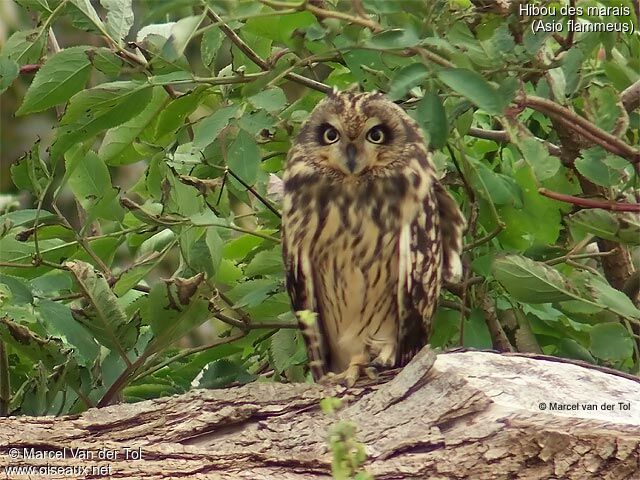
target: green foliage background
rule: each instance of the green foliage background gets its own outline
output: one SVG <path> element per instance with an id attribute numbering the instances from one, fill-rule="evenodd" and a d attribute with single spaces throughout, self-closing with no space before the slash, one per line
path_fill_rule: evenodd
<path id="1" fill-rule="evenodd" d="M 56 127 L 40 140 L 33 135 L 28 153 L 2 168 L 2 214 L 0 218 L 0 414 L 68 414 L 123 398 L 130 401 L 182 392 L 193 386 L 222 387 L 236 381 L 304 381 L 306 357 L 284 289 L 279 234 L 278 178 L 292 137 L 326 90 L 358 84 L 365 90 L 384 90 L 419 122 L 430 141 L 437 170 L 469 219 L 463 283 L 446 286 L 430 343 L 437 346 L 498 347 L 575 358 L 635 373 L 639 372 L 637 292 L 630 277 L 623 286 L 601 261 L 614 256 L 637 258 L 640 224 L 637 211 L 617 212 L 605 208 L 612 203 L 638 206 L 638 110 L 627 112 L 622 93 L 639 79 L 640 36 L 615 32 L 531 32 L 533 20 L 489 2 L 449 1 L 332 0 L 303 2 L 220 0 L 132 1 L 128 0 L 17 0 L 11 32 L 0 53 L 0 87 L 3 92 L 3 158 L 10 149 L 9 134 L 35 121 Z M 638 29 L 632 2 L 622 1 L 630 12 L 616 17 L 605 11 L 577 16 L 583 22 L 621 22 Z M 539 193 L 539 189 L 579 198 L 577 206 Z M 618 248 L 614 251 L 595 251 L 598 239 Z M 583 208 L 586 196 L 604 208 Z M 577 3 L 584 7 L 610 5 L 590 0 Z M 566 26 L 566 16 L 549 20 Z"/>

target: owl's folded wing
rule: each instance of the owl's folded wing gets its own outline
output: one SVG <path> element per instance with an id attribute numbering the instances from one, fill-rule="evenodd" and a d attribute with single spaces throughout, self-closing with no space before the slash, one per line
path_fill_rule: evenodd
<path id="1" fill-rule="evenodd" d="M 400 238 L 400 283 L 404 293 L 398 297 L 404 308 L 399 333 L 398 364 L 405 365 L 426 342 L 431 329 L 431 319 L 436 308 L 442 279 L 455 280 L 461 273 L 462 238 L 465 225 L 465 221 L 456 202 L 435 178 L 432 179 L 433 190 L 425 199 L 423 207 L 413 222 L 402 231 Z"/>
<path id="2" fill-rule="evenodd" d="M 316 296 L 313 274 L 308 259 L 301 257 L 287 246 L 286 235 L 283 229 L 283 253 L 285 268 L 285 279 L 286 287 L 306 345 L 310 369 L 314 380 L 317 381 L 327 374 L 329 365 L 328 350 L 324 344 L 325 335 L 322 316 Z"/>

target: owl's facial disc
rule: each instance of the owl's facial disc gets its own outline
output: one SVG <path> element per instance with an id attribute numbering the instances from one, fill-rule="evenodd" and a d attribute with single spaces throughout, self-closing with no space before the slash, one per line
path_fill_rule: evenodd
<path id="1" fill-rule="evenodd" d="M 332 116 L 328 121 L 320 124 L 316 134 L 317 141 L 323 150 L 323 156 L 330 166 L 348 176 L 358 176 L 366 170 L 377 165 L 381 152 L 392 140 L 392 130 L 377 117 L 368 119 L 360 128 L 353 124 L 346 124 L 338 116 Z"/>

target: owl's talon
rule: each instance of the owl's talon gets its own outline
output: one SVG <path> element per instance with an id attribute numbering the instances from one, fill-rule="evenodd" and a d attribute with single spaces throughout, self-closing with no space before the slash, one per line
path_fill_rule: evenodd
<path id="1" fill-rule="evenodd" d="M 373 366 L 369 366 L 364 368 L 364 372 L 369 379 L 374 380 L 378 380 L 378 372 L 377 368 Z"/>
<path id="2" fill-rule="evenodd" d="M 339 384 L 350 388 L 354 386 L 360 376 L 361 372 L 363 371 L 369 375 L 361 364 L 351 364 L 344 372 L 340 373 L 329 372 L 320 379 L 318 383 L 326 384 Z"/>

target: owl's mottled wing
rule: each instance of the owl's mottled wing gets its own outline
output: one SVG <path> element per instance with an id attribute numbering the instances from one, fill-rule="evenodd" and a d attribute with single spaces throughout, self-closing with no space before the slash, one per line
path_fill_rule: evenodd
<path id="1" fill-rule="evenodd" d="M 405 365 L 426 343 L 431 327 L 431 319 L 437 305 L 441 282 L 443 277 L 448 280 L 455 280 L 461 273 L 460 255 L 462 251 L 462 239 L 465 226 L 465 221 L 456 202 L 436 179 L 432 177 L 432 187 L 424 202 L 423 207 L 412 224 L 402 231 L 400 241 L 400 284 L 404 286 L 406 294 L 403 299 L 404 309 L 399 330 L 398 365 Z M 403 279 L 403 269 L 406 273 Z"/>
<path id="2" fill-rule="evenodd" d="M 329 360 L 327 350 L 324 343 L 325 335 L 322 316 L 316 296 L 315 279 L 309 262 L 304 253 L 297 250 L 291 239 L 287 234 L 286 228 L 283 224 L 283 255 L 285 267 L 285 281 L 287 290 L 292 303 L 292 307 L 297 316 L 301 332 L 305 341 L 310 369 L 314 380 L 319 381 L 328 371 Z M 313 312 L 316 316 L 306 315 L 303 311 Z"/>
<path id="3" fill-rule="evenodd" d="M 461 212 L 457 203 L 439 182 L 435 180 L 434 185 L 434 189 L 438 211 L 440 231 L 440 237 L 442 248 L 442 275 L 445 280 L 453 282 L 460 280 L 462 273 L 462 266 L 460 257 L 462 252 L 462 243 L 464 231 L 466 227 L 466 222 Z"/>

